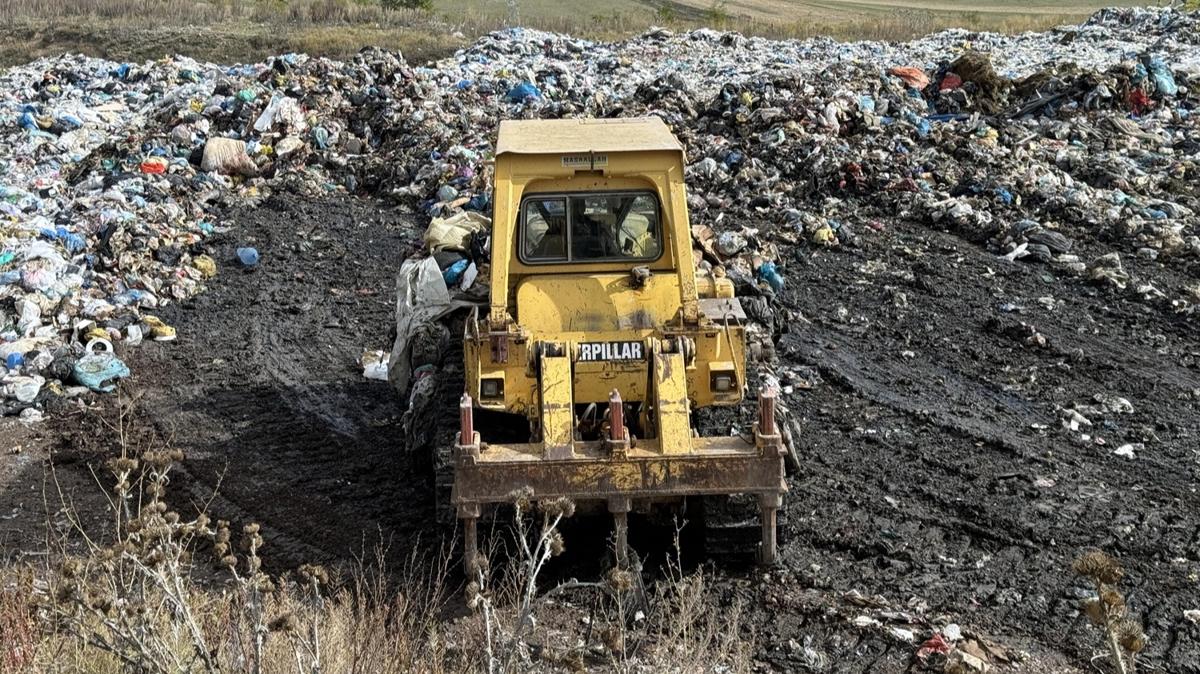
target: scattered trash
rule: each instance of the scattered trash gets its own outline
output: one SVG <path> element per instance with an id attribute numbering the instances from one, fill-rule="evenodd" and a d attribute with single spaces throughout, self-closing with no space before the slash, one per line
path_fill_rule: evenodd
<path id="1" fill-rule="evenodd" d="M 20 421 L 28 425 L 32 425 L 41 422 L 44 417 L 44 412 L 33 407 L 28 407 L 21 411 L 19 415 Z"/>
<path id="2" fill-rule="evenodd" d="M 433 253 L 449 250 L 464 252 L 470 252 L 470 240 L 476 233 L 488 231 L 491 223 L 489 218 L 477 212 L 463 211 L 450 218 L 434 218 L 426 230 L 424 237 L 425 244 L 429 251 Z"/>
<path id="3" fill-rule="evenodd" d="M 1137 452 L 1143 451 L 1145 447 L 1143 443 L 1127 443 L 1122 445 L 1113 451 L 1115 455 L 1130 459 L 1135 459 Z"/>
<path id="4" fill-rule="evenodd" d="M 896 66 L 888 70 L 888 74 L 898 77 L 911 87 L 918 90 L 924 89 L 929 85 L 930 81 L 929 77 L 919 68 L 914 67 Z"/>
<path id="5" fill-rule="evenodd" d="M 517 85 L 508 91 L 507 98 L 510 102 L 524 102 L 531 99 L 537 99 L 541 97 L 541 92 L 533 83 L 525 82 Z"/>
<path id="6" fill-rule="evenodd" d="M 881 625 L 880 621 L 865 615 L 856 616 L 852 621 L 853 625 L 860 628 L 877 627 Z"/>
<path id="7" fill-rule="evenodd" d="M 464 259 L 459 259 L 443 271 L 443 279 L 448 288 L 458 286 L 461 278 L 470 264 L 468 260 Z"/>
<path id="8" fill-rule="evenodd" d="M 215 260 L 207 255 L 201 254 L 192 259 L 192 266 L 199 271 L 202 277 L 206 279 L 214 277 L 217 273 L 217 269 Z"/>
<path id="9" fill-rule="evenodd" d="M 783 277 L 778 272 L 776 266 L 773 262 L 768 261 L 761 264 L 756 271 L 757 277 L 768 283 L 772 290 L 777 293 L 782 291 L 785 285 Z"/>
<path id="10" fill-rule="evenodd" d="M 257 167 L 246 152 L 247 145 L 244 141 L 220 137 L 208 139 L 204 147 L 200 167 L 202 171 L 216 172 L 233 175 L 253 176 L 258 172 Z"/>
<path id="11" fill-rule="evenodd" d="M 87 354 L 75 362 L 73 372 L 75 381 L 93 391 L 108 392 L 115 390 L 115 380 L 130 376 L 130 369 L 110 351 L 101 351 Z"/>
<path id="12" fill-rule="evenodd" d="M 977 672 L 984 673 L 989 671 L 990 667 L 984 659 L 971 653 L 961 650 L 954 650 L 947 657 L 947 663 L 945 666 L 945 671 L 950 672 Z"/>
<path id="13" fill-rule="evenodd" d="M 359 363 L 362 367 L 364 377 L 371 380 L 388 381 L 388 352 L 379 350 L 365 352 L 360 356 Z"/>
<path id="14" fill-rule="evenodd" d="M 149 315 L 142 316 L 142 323 L 147 326 L 154 341 L 173 341 L 176 337 L 176 329 L 166 324 L 157 317 Z"/>
<path id="15" fill-rule="evenodd" d="M 236 255 L 239 262 L 245 267 L 252 268 L 258 265 L 260 259 L 258 250 L 253 247 L 240 247 L 236 249 Z"/>
<path id="16" fill-rule="evenodd" d="M 943 636 L 943 634 L 935 633 L 932 637 L 925 641 L 919 648 L 915 656 L 924 663 L 931 655 L 939 654 L 944 655 L 950 652 L 952 647 Z"/>
<path id="17" fill-rule="evenodd" d="M 744 249 L 748 244 L 747 239 L 739 233 L 735 232 L 722 232 L 717 238 L 716 249 L 723 257 L 731 257 L 736 255 Z"/>
<path id="18" fill-rule="evenodd" d="M 45 378 L 38 376 L 7 375 L 0 384 L 4 391 L 6 396 L 12 398 L 21 403 L 30 403 L 34 402 L 45 383 Z"/>

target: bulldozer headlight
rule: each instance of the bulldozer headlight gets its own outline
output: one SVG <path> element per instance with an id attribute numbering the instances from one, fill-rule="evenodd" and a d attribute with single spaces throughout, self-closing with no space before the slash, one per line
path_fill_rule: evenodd
<path id="1" fill-rule="evenodd" d="M 481 380 L 481 398 L 498 398 L 502 397 L 504 392 L 503 379 L 499 378 L 485 378 Z"/>
<path id="2" fill-rule="evenodd" d="M 736 379 L 734 372 L 713 372 L 710 377 L 710 387 L 713 392 L 722 393 L 727 393 L 733 391 Z"/>

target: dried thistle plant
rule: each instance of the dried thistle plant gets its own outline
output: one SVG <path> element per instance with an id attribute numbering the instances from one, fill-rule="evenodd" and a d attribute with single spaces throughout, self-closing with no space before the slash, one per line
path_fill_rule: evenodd
<path id="1" fill-rule="evenodd" d="M 572 582 L 561 585 L 546 593 L 539 593 L 539 578 L 547 561 L 565 552 L 565 541 L 558 528 L 563 519 L 574 516 L 575 504 L 568 497 L 536 501 L 533 491 L 527 487 L 512 492 L 509 497 L 514 506 L 514 535 L 519 556 L 509 570 L 507 580 L 514 605 L 512 611 L 502 611 L 497 605 L 496 597 L 489 587 L 491 579 L 486 557 L 481 555 L 466 588 L 468 606 L 483 617 L 485 640 L 485 654 L 488 672 L 512 672 L 518 661 L 527 658 L 527 638 L 537 624 L 536 613 L 538 606 L 552 595 L 566 588 L 585 585 Z M 522 662 L 520 669 L 529 664 Z M 535 526 L 537 518 L 541 524 Z"/>
<path id="2" fill-rule="evenodd" d="M 1075 560 L 1073 567 L 1076 573 L 1103 585 L 1111 585 L 1120 581 L 1124 573 L 1123 569 L 1115 559 L 1100 550 L 1089 550 Z"/>
<path id="3" fill-rule="evenodd" d="M 1114 669 L 1120 674 L 1132 674 L 1136 668 L 1136 657 L 1146 646 L 1147 638 L 1139 622 L 1127 616 L 1128 608 L 1124 597 L 1114 585 L 1124 577 L 1124 570 L 1118 561 L 1102 551 L 1091 550 L 1084 553 L 1073 562 L 1073 569 L 1077 574 L 1092 581 L 1096 588 L 1097 596 L 1084 602 L 1082 610 L 1092 624 L 1104 630 Z"/>

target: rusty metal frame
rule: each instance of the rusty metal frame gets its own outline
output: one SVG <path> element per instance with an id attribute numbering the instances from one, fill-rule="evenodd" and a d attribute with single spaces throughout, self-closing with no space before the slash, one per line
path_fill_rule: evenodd
<path id="1" fill-rule="evenodd" d="M 484 504 L 511 502 L 521 492 L 534 499 L 566 497 L 578 501 L 606 501 L 615 521 L 617 561 L 624 561 L 629 511 L 634 501 L 655 502 L 696 495 L 749 494 L 758 495 L 762 536 L 757 555 L 763 564 L 774 564 L 777 559 L 776 518 L 785 491 L 784 446 L 776 425 L 775 413 L 777 390 L 760 390 L 758 418 L 753 427 L 753 443 L 737 437 L 691 437 L 689 452 L 666 452 L 658 439 L 634 440 L 623 423 L 619 391 L 610 394 L 612 413 L 605 438 L 594 441 L 574 441 L 563 452 L 547 457 L 543 443 L 488 445 L 474 429 L 471 397 L 464 393 L 460 402 L 460 428 L 455 447 L 455 474 L 451 497 L 463 526 L 465 568 L 472 578 L 478 573 L 477 528 Z"/>
<path id="2" fill-rule="evenodd" d="M 459 446 L 452 497 L 462 516 L 470 516 L 481 504 L 510 502 L 515 491 L 528 488 L 535 498 L 567 497 L 581 501 L 605 501 L 616 497 L 642 501 L 665 500 L 682 496 L 743 493 L 780 494 L 786 491 L 782 450 L 776 445 L 757 447 L 735 438 L 696 438 L 699 449 L 683 454 L 667 454 L 634 448 L 623 452 L 610 452 L 603 441 L 575 443 L 575 458 L 556 460 L 542 459 L 541 444 L 480 447 L 476 445 Z"/>

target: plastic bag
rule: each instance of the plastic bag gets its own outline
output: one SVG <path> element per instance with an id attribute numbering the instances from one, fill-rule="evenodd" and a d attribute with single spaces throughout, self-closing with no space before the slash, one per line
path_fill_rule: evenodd
<path id="1" fill-rule="evenodd" d="M 454 308 L 441 271 L 434 259 L 430 257 L 419 260 L 406 260 L 402 265 L 397 278 L 396 338 L 388 363 L 388 378 L 397 391 L 406 392 L 411 372 L 409 358 L 411 338 L 421 324 L 438 320 Z"/>
<path id="2" fill-rule="evenodd" d="M 218 137 L 209 139 L 205 144 L 201 162 L 201 170 L 208 172 L 217 172 L 225 174 L 237 174 L 248 176 L 257 174 L 257 167 L 246 152 L 246 142 L 229 138 Z"/>
<path id="3" fill-rule="evenodd" d="M 430 252 L 439 252 L 445 250 L 453 250 L 465 252 L 469 252 L 471 236 L 476 232 L 485 231 L 491 226 L 491 219 L 477 212 L 465 211 L 448 218 L 434 218 L 425 232 L 424 239 L 426 245 Z"/>
<path id="4" fill-rule="evenodd" d="M 88 353 L 75 363 L 73 370 L 74 377 L 77 382 L 93 391 L 108 392 L 115 390 L 115 380 L 130 376 L 130 369 L 110 351 Z"/>
<path id="5" fill-rule="evenodd" d="M 1156 57 L 1149 60 L 1149 73 L 1155 84 L 1155 87 L 1158 93 L 1165 96 L 1175 96 L 1178 92 L 1178 88 L 1171 70 L 1162 59 Z"/>

